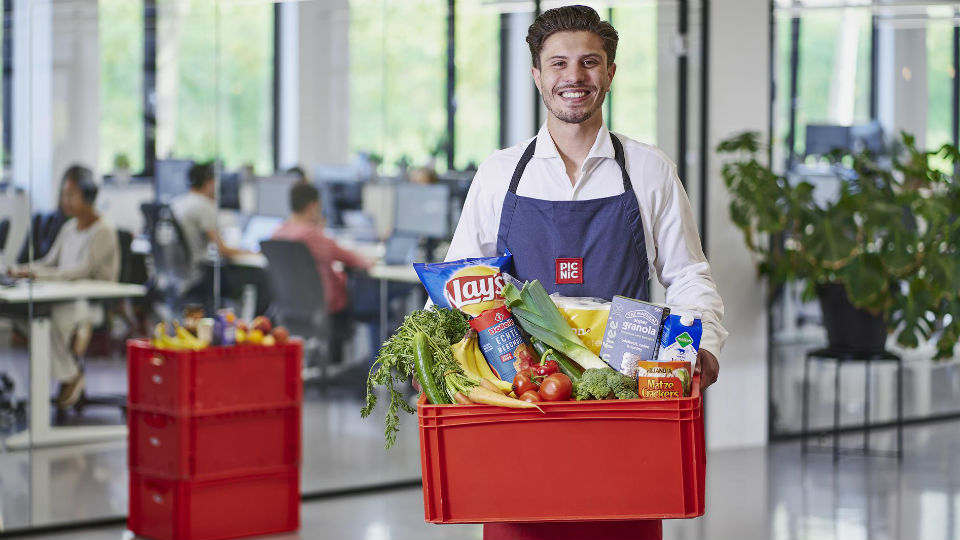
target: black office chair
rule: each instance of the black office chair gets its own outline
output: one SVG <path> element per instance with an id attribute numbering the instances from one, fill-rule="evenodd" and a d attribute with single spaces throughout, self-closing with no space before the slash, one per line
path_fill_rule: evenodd
<path id="1" fill-rule="evenodd" d="M 349 329 L 333 331 L 333 322 L 327 314 L 322 281 L 316 269 L 316 263 L 305 244 L 293 241 L 269 240 L 261 242 L 261 250 L 268 260 L 269 267 L 267 272 L 273 293 L 278 322 L 288 328 L 292 335 L 302 336 L 311 361 L 305 371 L 305 379 L 329 381 L 342 375 L 333 366 L 335 358 L 341 354 L 343 342 L 349 339 Z"/>
<path id="2" fill-rule="evenodd" d="M 48 253 L 54 242 L 58 233 L 68 218 L 58 210 L 50 214 L 37 213 L 33 215 L 30 232 L 22 245 L 17 261 L 20 264 L 26 264 L 30 258 L 31 242 L 33 253 L 33 260 L 37 260 L 43 257 Z"/>
<path id="3" fill-rule="evenodd" d="M 0 254 L 4 251 L 10 227 L 10 219 L 4 219 L 0 221 Z"/>

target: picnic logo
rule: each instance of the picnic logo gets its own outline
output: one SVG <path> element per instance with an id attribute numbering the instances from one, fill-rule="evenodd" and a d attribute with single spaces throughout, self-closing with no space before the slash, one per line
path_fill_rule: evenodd
<path id="1" fill-rule="evenodd" d="M 556 284 L 583 284 L 583 258 L 556 258 Z"/>

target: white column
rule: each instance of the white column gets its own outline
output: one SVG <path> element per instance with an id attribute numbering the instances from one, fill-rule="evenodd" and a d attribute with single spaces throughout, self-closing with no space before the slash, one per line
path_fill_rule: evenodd
<path id="1" fill-rule="evenodd" d="M 532 61 L 528 46 L 525 40 L 528 29 L 533 20 L 533 13 L 529 12 L 508 13 L 506 17 L 507 33 L 507 43 L 506 65 L 501 67 L 503 76 L 507 77 L 506 93 L 503 105 L 506 109 L 505 117 L 507 124 L 505 146 L 511 146 L 521 142 L 535 135 L 540 126 L 534 126 L 534 102 L 536 89 L 531 75 Z M 545 120 L 545 116 L 541 114 L 541 119 Z"/>
<path id="2" fill-rule="evenodd" d="M 350 160 L 349 145 L 349 119 L 350 107 L 349 84 L 349 0 L 327 0 L 323 2 L 301 2 L 298 7 L 299 79 L 298 95 L 299 109 L 299 141 L 296 161 L 309 169 L 319 163 L 345 163 Z"/>
<path id="3" fill-rule="evenodd" d="M 731 332 L 720 357 L 720 381 L 707 391 L 707 443 L 710 448 L 762 445 L 766 443 L 768 411 L 766 303 L 763 284 L 756 279 L 756 268 L 747 250 L 741 233 L 730 220 L 728 207 L 730 198 L 720 175 L 721 160 L 711 151 L 708 170 L 710 202 L 708 209 L 708 251 L 713 274 L 725 303 L 724 326 Z M 767 137 L 769 92 L 768 54 L 769 4 L 766 0 L 727 0 L 711 2 L 709 117 L 709 144 L 712 149 L 725 137 L 744 130 L 755 130 Z"/>
<path id="4" fill-rule="evenodd" d="M 52 6 L 50 0 L 15 0 L 14 11 L 14 27 L 18 29 L 14 34 L 13 50 L 14 64 L 21 67 L 13 71 L 13 116 L 12 165 L 14 182 L 29 191 L 33 211 L 53 209 L 55 200 L 51 186 L 52 138 L 51 80 L 52 62 Z"/>

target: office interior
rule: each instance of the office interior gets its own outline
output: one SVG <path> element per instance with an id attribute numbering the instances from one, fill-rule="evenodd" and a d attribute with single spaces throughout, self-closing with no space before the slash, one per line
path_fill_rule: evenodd
<path id="1" fill-rule="evenodd" d="M 67 538 L 122 536 L 127 510 L 126 341 L 150 338 L 157 322 L 176 318 L 190 303 L 231 310 L 245 321 L 264 314 L 280 324 L 301 290 L 322 290 L 322 284 L 284 281 L 290 260 L 268 254 L 262 245 L 290 215 L 290 188 L 303 180 L 319 189 L 326 235 L 371 263 L 369 270 L 347 268 L 347 325 L 333 332 L 325 316 L 292 332 L 304 340 L 301 537 L 424 538 L 482 537 L 479 526 L 434 526 L 423 523 L 416 417 L 405 416 L 394 448 L 383 449 L 383 408 L 361 420 L 366 377 L 379 345 L 426 296 L 410 263 L 442 261 L 477 168 L 490 153 L 533 137 L 547 116 L 531 81 L 526 32 L 536 13 L 565 3 L 545 0 L 9 0 L 3 1 L 0 177 L 0 265 L 6 270 L 41 260 L 67 220 L 59 206 L 62 175 L 74 163 L 90 168 L 98 186 L 95 209 L 119 231 L 119 282 L 97 294 L 88 342 L 78 356 L 85 378 L 84 395 L 64 411 L 51 402 L 58 390 L 50 369 L 50 310 L 72 293 L 54 283 L 5 280 L 0 299 L 0 536 L 34 533 Z M 837 194 L 842 180 L 825 156 L 837 145 L 872 149 L 884 160 L 901 130 L 915 135 L 919 148 L 935 149 L 960 138 L 960 1 L 887 2 L 864 0 L 609 0 L 585 1 L 620 31 L 616 77 L 602 111 L 610 130 L 658 147 L 676 163 L 725 307 L 724 325 L 731 334 L 720 356 L 720 381 L 707 392 L 708 497 L 705 517 L 665 522 L 664 538 L 768 537 L 773 538 L 955 538 L 960 536 L 960 472 L 953 448 L 960 442 L 960 361 L 932 359 L 933 344 L 907 349 L 888 343 L 904 367 L 877 362 L 869 373 L 871 393 L 865 396 L 863 371 L 817 364 L 804 385 L 804 355 L 827 342 L 819 303 L 803 299 L 803 283 L 790 283 L 770 295 L 730 216 L 717 143 L 746 129 L 760 133 L 771 168 L 793 181 L 809 181 L 826 201 Z M 202 162 L 213 166 L 218 235 L 237 255 L 226 257 L 213 246 L 197 258 L 178 236 L 170 204 L 189 191 L 189 170 Z M 836 466 L 828 453 L 800 453 L 803 392 L 809 392 L 811 430 L 829 430 L 838 413 L 846 442 L 862 440 L 864 412 L 869 412 L 873 448 L 896 449 L 897 385 L 902 384 L 903 457 L 844 455 Z M 205 296 L 188 298 L 182 289 L 192 264 L 204 269 Z M 664 301 L 664 290 L 653 278 L 653 300 Z"/>

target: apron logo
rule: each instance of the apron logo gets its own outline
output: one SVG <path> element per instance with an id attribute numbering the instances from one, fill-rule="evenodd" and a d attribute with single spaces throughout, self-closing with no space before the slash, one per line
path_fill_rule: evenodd
<path id="1" fill-rule="evenodd" d="M 556 284 L 583 284 L 583 258 L 556 258 Z"/>

